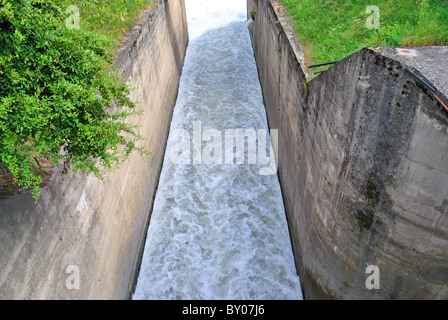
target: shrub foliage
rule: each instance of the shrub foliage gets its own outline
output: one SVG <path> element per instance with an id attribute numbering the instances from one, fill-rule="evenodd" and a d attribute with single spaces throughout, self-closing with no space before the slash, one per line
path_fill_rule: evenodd
<path id="1" fill-rule="evenodd" d="M 100 178 L 124 161 L 134 150 L 142 154 L 147 153 L 145 149 L 137 146 L 142 137 L 137 133 L 137 126 L 130 123 L 128 118 L 139 113 L 134 102 L 130 100 L 129 95 L 131 88 L 123 83 L 113 65 L 113 58 L 109 52 L 110 44 L 106 38 L 100 37 L 88 28 L 83 28 L 82 21 L 80 29 L 69 29 L 66 25 L 68 14 L 57 5 L 57 0 L 0 0 L 0 165 L 8 170 L 23 188 L 34 188 L 35 197 L 39 196 L 39 188 L 42 178 L 36 171 L 37 161 L 30 161 L 30 157 L 49 159 L 55 163 L 70 163 L 75 171 L 84 170 Z"/>

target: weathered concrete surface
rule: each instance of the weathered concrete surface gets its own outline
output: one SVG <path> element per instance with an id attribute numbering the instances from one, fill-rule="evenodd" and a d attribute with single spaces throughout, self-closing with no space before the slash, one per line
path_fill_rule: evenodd
<path id="1" fill-rule="evenodd" d="M 426 86 L 407 70 L 405 64 L 384 53 L 371 49 L 364 49 L 346 58 L 307 83 L 299 44 L 290 34 L 291 29 L 282 9 L 276 1 L 258 0 L 253 34 L 256 57 L 271 129 L 279 129 L 279 173 L 298 266 L 307 299 L 448 299 L 448 127 L 448 114 L 443 106 Z M 366 289 L 366 267 L 374 264 L 380 269 L 380 290 Z M 437 88 L 438 94 L 444 102 L 443 86 L 435 81 L 430 84 Z M 434 49 L 422 48 L 422 55 L 436 54 Z M 420 73 L 429 75 L 431 70 L 421 67 Z M 445 75 L 448 70 L 446 64 L 439 66 Z M 253 6 L 252 0 L 248 0 L 248 7 Z"/>
<path id="2" fill-rule="evenodd" d="M 405 65 L 416 69 L 421 72 L 421 76 L 426 80 L 434 85 L 442 96 L 448 97 L 448 78 L 446 74 L 447 69 L 446 65 L 448 60 L 448 46 L 432 46 L 428 47 L 407 48 L 389 47 L 382 47 L 378 48 L 382 54 L 393 59 L 401 62 Z M 406 53 L 410 51 L 410 55 Z"/>
<path id="3" fill-rule="evenodd" d="M 156 156 L 141 157 L 136 154 L 118 170 L 109 175 L 103 183 L 92 177 L 62 175 L 57 171 L 50 185 L 43 189 L 39 203 L 35 205 L 30 193 L 0 201 L 0 299 L 124 299 L 128 296 L 138 262 L 154 193 L 163 156 L 172 111 L 175 101 L 182 66 L 188 40 L 185 5 L 184 0 L 167 0 L 140 16 L 137 24 L 125 38 L 123 46 L 117 53 L 116 65 L 132 86 L 137 88 L 131 96 L 140 102 L 139 106 L 144 112 L 143 117 L 134 120 L 141 125 L 140 132 L 146 139 L 144 143 Z M 67 290 L 66 282 L 73 273 L 65 273 L 70 265 L 78 266 L 80 274 L 80 290 Z"/>

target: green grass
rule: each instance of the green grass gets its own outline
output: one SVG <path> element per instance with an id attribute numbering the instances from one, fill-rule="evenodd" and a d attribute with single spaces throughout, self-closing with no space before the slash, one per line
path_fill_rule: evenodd
<path id="1" fill-rule="evenodd" d="M 110 42 L 110 50 L 112 54 L 119 45 L 121 38 L 134 23 L 139 13 L 146 8 L 154 5 L 154 1 L 146 0 L 61 0 L 61 7 L 64 11 L 68 6 L 75 5 L 80 9 L 80 23 L 81 27 L 91 30 L 102 36 L 106 37 Z"/>
<path id="2" fill-rule="evenodd" d="M 361 0 L 357 1 L 343 0 L 336 1 L 306 0 L 279 0 L 286 8 L 301 42 L 306 47 L 306 57 L 307 65 L 340 60 L 346 56 L 365 47 L 382 46 L 415 46 L 444 45 L 448 44 L 448 1 L 436 0 Z M 380 8 L 380 29 L 367 29 L 366 24 L 367 19 L 373 13 L 367 13 L 366 10 L 369 5 L 374 5 Z"/>

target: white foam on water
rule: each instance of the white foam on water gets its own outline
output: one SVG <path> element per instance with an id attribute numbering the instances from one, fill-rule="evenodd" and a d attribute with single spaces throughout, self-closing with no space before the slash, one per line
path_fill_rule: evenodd
<path id="1" fill-rule="evenodd" d="M 187 17 L 190 40 L 194 40 L 205 32 L 205 31 L 223 26 L 233 21 L 246 19 L 246 7 L 247 5 L 245 0 L 228 0 L 224 1 L 220 0 L 186 0 Z"/>
<path id="2" fill-rule="evenodd" d="M 224 300 L 302 299 L 300 283 L 295 267 L 280 187 L 277 175 L 263 176 L 259 174 L 260 165 L 195 165 L 191 164 L 175 165 L 170 158 L 170 151 L 176 143 L 169 139 L 150 223 L 140 271 L 133 299 L 168 300 L 174 299 L 195 300 L 201 299 Z M 170 134 L 177 129 L 187 129 L 191 134 L 194 121 L 200 121 L 204 130 L 212 128 L 223 132 L 227 129 L 268 129 L 266 117 L 258 75 L 245 19 L 245 0 L 223 2 L 207 0 L 186 0 L 191 21 L 208 28 L 193 27 L 191 32 L 198 35 L 189 45 L 180 84 L 178 98 L 174 111 Z M 206 12 L 210 9 L 219 23 L 214 24 L 208 21 L 200 24 L 201 19 L 210 19 Z"/>

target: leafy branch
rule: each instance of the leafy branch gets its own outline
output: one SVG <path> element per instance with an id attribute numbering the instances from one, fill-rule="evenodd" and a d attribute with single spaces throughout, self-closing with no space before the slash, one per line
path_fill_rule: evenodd
<path id="1" fill-rule="evenodd" d="M 111 44 L 109 40 L 86 28 L 78 30 L 70 30 L 64 25 L 68 15 L 57 5 L 55 0 L 1 0 L 0 5 L 0 165 L 9 171 L 23 188 L 34 188 L 34 196 L 38 199 L 42 177 L 35 171 L 37 163 L 34 159 L 41 158 L 49 159 L 56 164 L 60 162 L 71 163 L 75 172 L 84 170 L 102 179 L 106 173 L 119 166 L 135 151 L 143 155 L 150 153 L 145 148 L 137 146 L 143 138 L 137 133 L 138 126 L 131 123 L 128 119 L 141 114 L 136 108 L 136 103 L 129 98 L 131 88 L 123 82 L 113 64 L 113 57 L 110 51 Z"/>

